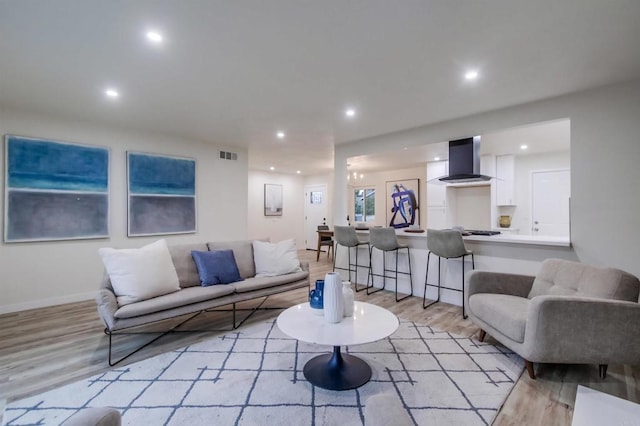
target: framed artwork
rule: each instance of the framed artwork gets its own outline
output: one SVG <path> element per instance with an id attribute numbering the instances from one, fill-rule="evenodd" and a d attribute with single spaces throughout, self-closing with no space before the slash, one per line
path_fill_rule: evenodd
<path id="1" fill-rule="evenodd" d="M 283 189 L 282 185 L 274 184 L 264 184 L 264 216 L 282 216 L 283 208 Z"/>
<path id="2" fill-rule="evenodd" d="M 68 240 L 79 239 L 107 238 L 109 234 L 109 148 L 10 135 L 5 135 L 5 181 L 4 242 L 15 242 Z"/>
<path id="3" fill-rule="evenodd" d="M 135 152 L 127 152 L 128 212 L 128 236 L 140 236 L 191 233 L 196 232 L 196 191 L 195 187 L 196 173 L 196 159 Z"/>
<path id="4" fill-rule="evenodd" d="M 388 227 L 401 228 L 409 227 L 413 225 L 419 226 L 419 179 L 411 179 L 386 182 L 386 207 Z"/>

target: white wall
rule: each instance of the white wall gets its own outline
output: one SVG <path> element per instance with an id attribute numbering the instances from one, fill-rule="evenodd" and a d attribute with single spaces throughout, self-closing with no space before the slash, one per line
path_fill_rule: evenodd
<path id="1" fill-rule="evenodd" d="M 455 214 L 451 219 L 452 226 L 461 226 L 467 229 L 485 230 L 491 228 L 491 187 L 488 185 L 484 186 L 454 187 L 447 188 L 451 205 Z"/>
<path id="2" fill-rule="evenodd" d="M 300 176 L 258 171 L 248 171 L 248 238 L 255 239 L 268 237 L 272 242 L 276 242 L 291 238 L 295 239 L 298 248 L 304 248 L 304 178 Z M 283 186 L 283 216 L 264 216 L 264 184 L 278 184 Z"/>
<path id="3" fill-rule="evenodd" d="M 391 181 L 412 179 L 419 178 L 419 191 L 420 193 L 418 202 L 420 218 L 420 228 L 424 228 L 426 223 L 426 161 L 425 166 L 412 168 L 384 171 L 364 174 L 363 180 L 358 179 L 357 183 L 350 182 L 348 188 L 348 213 L 351 220 L 351 224 L 354 225 L 354 190 L 361 188 L 375 188 L 376 192 L 375 211 L 376 215 L 375 226 L 389 226 L 386 219 L 387 207 L 386 182 Z M 345 220 L 336 222 L 338 224 L 346 223 L 346 215 Z"/>
<path id="4" fill-rule="evenodd" d="M 637 225 L 640 209 L 640 198 L 635 182 L 640 182 L 640 168 L 637 164 L 640 157 L 640 80 L 613 85 L 485 113 L 335 146 L 335 182 L 346 182 L 346 164 L 349 157 L 387 151 L 394 146 L 414 146 L 465 137 L 528 124 L 568 117 L 571 121 L 571 233 L 573 249 L 581 262 L 617 267 L 640 276 L 637 245 L 640 238 L 640 229 Z M 336 185 L 335 218 L 344 217 L 348 209 L 347 184 Z"/>
<path id="5" fill-rule="evenodd" d="M 166 238 L 169 244 L 198 241 L 243 239 L 247 237 L 247 151 L 230 149 L 240 155 L 238 161 L 217 160 L 218 151 L 226 147 L 164 135 L 145 133 L 99 126 L 52 117 L 0 109 L 0 133 L 11 134 L 110 147 L 110 238 L 106 239 L 49 242 L 0 244 L 0 314 L 8 312 L 92 298 L 98 288 L 104 270 L 96 250 L 101 247 L 138 247 L 161 238 Z M 196 234 L 171 235 L 159 237 L 127 237 L 126 150 L 131 150 L 196 158 L 197 178 L 196 182 L 198 230 Z M 0 208 L 4 212 L 4 196 Z M 2 154 L 4 163 L 4 148 Z"/>

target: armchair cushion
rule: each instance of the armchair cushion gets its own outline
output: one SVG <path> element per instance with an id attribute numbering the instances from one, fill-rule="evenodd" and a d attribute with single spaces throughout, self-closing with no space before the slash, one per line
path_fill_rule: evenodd
<path id="1" fill-rule="evenodd" d="M 531 298 L 542 295 L 555 295 L 593 297 L 619 300 L 638 301 L 637 279 L 631 275 L 619 270 L 611 268 L 602 268 L 575 262 L 570 262 L 557 259 L 547 259 L 543 263 L 541 268 L 535 279 L 528 297 Z"/>
<path id="2" fill-rule="evenodd" d="M 529 318 L 526 331 L 526 339 L 532 343 L 527 350 L 527 355 L 531 361 L 568 363 L 603 363 L 614 362 L 622 364 L 638 364 L 640 357 L 640 304 L 632 302 L 571 296 L 543 296 L 532 299 L 529 311 Z"/>
<path id="3" fill-rule="evenodd" d="M 522 297 L 498 294 L 480 293 L 472 295 L 469 299 L 469 305 L 473 312 L 485 322 L 495 328 L 500 330 L 504 334 L 511 339 L 520 343 L 524 341 L 525 331 L 530 302 L 530 300 Z"/>

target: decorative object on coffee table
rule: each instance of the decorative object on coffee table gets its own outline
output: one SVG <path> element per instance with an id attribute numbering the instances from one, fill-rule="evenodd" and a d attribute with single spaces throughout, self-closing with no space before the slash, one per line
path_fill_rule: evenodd
<path id="1" fill-rule="evenodd" d="M 351 287 L 351 283 L 348 281 L 342 281 L 342 288 L 344 307 L 344 317 L 349 317 L 353 315 L 354 307 L 354 293 Z"/>
<path id="2" fill-rule="evenodd" d="M 326 274 L 324 282 L 323 301 L 323 308 L 325 320 L 330 323 L 338 323 L 342 320 L 344 313 L 344 305 L 341 280 L 340 275 L 334 272 L 331 272 Z"/>
<path id="3" fill-rule="evenodd" d="M 324 280 L 316 280 L 315 286 L 315 290 L 310 290 L 310 306 L 314 311 L 318 315 L 323 315 L 323 298 Z"/>

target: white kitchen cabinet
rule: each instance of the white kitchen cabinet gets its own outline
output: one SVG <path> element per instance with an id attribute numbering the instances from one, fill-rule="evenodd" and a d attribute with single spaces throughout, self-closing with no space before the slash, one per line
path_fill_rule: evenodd
<path id="1" fill-rule="evenodd" d="M 434 162 L 428 162 L 426 168 L 427 183 L 426 188 L 426 201 L 427 221 L 426 228 L 433 229 L 442 229 L 448 227 L 447 220 L 448 207 L 447 204 L 447 185 L 440 182 L 434 183 L 435 179 L 448 175 L 448 161 L 438 161 Z"/>
<path id="2" fill-rule="evenodd" d="M 439 161 L 435 162 L 428 162 L 426 168 L 427 183 L 426 196 L 426 203 L 427 207 L 446 207 L 446 194 L 447 186 L 441 182 L 435 183 L 429 183 L 436 179 L 448 175 L 448 161 Z"/>
<path id="3" fill-rule="evenodd" d="M 501 155 L 496 157 L 496 195 L 496 204 L 499 206 L 510 206 L 515 205 L 515 188 L 514 184 L 515 176 L 515 155 Z"/>
<path id="4" fill-rule="evenodd" d="M 447 222 L 447 211 L 446 207 L 427 207 L 427 229 L 442 229 L 450 227 Z"/>

